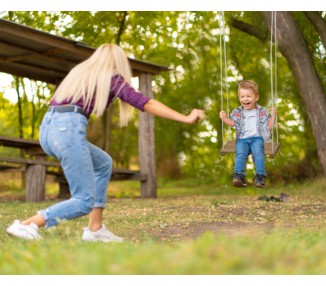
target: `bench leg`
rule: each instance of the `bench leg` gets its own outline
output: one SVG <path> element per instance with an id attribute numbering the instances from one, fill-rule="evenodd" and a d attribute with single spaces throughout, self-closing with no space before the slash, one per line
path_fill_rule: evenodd
<path id="1" fill-rule="evenodd" d="M 46 171 L 46 167 L 41 165 L 28 165 L 26 171 L 26 201 L 33 202 L 39 202 L 44 200 L 45 198 L 45 187 Z"/>
<path id="2" fill-rule="evenodd" d="M 68 183 L 64 180 L 65 181 L 59 181 L 59 196 L 57 196 L 61 199 L 67 199 L 71 197 L 70 191 Z"/>

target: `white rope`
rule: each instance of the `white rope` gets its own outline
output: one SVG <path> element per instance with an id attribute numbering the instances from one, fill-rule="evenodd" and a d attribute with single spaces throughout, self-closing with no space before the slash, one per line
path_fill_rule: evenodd
<path id="1" fill-rule="evenodd" d="M 229 107 L 228 85 L 227 74 L 227 65 L 226 44 L 226 40 L 225 33 L 226 35 L 225 26 L 225 22 L 224 13 L 223 11 L 219 13 L 220 38 L 219 36 L 220 42 L 220 77 L 221 99 L 221 110 L 224 110 L 223 101 L 224 103 L 224 94 L 223 92 L 225 88 L 226 98 L 226 110 L 228 117 L 230 112 Z M 224 123 L 222 120 L 222 146 L 224 146 Z M 231 140 L 231 129 L 229 125 L 228 128 L 228 140 Z M 225 83 L 223 83 L 223 68 L 224 70 L 224 77 Z"/>
<path id="2" fill-rule="evenodd" d="M 277 13 L 275 10 L 274 15 L 274 41 L 275 47 L 274 51 L 275 75 L 275 101 L 276 109 L 278 106 L 278 84 L 277 77 L 278 73 L 277 66 L 277 51 L 278 47 L 277 36 Z M 276 140 L 277 144 L 279 142 L 278 133 L 278 116 L 276 115 L 275 129 L 276 131 Z"/>
<path id="3" fill-rule="evenodd" d="M 274 106 L 274 100 L 276 104 L 276 109 L 277 107 L 278 96 L 277 91 L 278 87 L 277 86 L 277 34 L 276 11 L 273 11 L 271 17 L 271 29 L 270 50 L 270 73 L 271 89 L 272 107 L 273 110 Z M 276 116 L 275 125 L 276 127 L 275 129 L 276 133 L 276 141 L 278 144 L 278 132 L 277 113 Z M 274 151 L 274 127 L 273 125 L 272 136 L 272 151 Z M 273 52 L 273 40 L 274 42 L 274 55 Z M 274 61 L 274 70 L 273 67 L 273 59 Z M 275 95 L 275 101 L 274 98 L 274 93 Z"/>
<path id="4" fill-rule="evenodd" d="M 271 19 L 271 24 L 270 43 L 270 85 L 271 91 L 270 89 L 272 101 L 272 110 L 274 106 L 274 88 L 273 68 L 273 45 L 274 27 L 274 12 L 272 12 Z M 272 130 L 272 152 L 274 149 L 274 127 Z"/>
<path id="5" fill-rule="evenodd" d="M 223 48 L 224 60 L 224 64 L 225 78 L 225 82 L 226 100 L 227 104 L 226 109 L 228 117 L 230 112 L 229 107 L 229 99 L 228 84 L 227 67 L 227 63 L 226 44 L 226 38 L 225 34 L 226 34 L 225 28 L 225 24 L 224 11 L 222 11 L 223 29 L 223 44 L 224 50 Z M 229 125 L 228 128 L 228 140 L 231 140 L 231 129 Z"/>
<path id="6" fill-rule="evenodd" d="M 222 42 L 221 23 L 222 13 L 220 12 L 218 17 L 219 21 L 220 33 L 219 32 L 220 38 L 219 36 L 220 52 L 220 88 L 221 106 L 221 110 L 223 110 L 223 67 L 222 50 Z M 222 132 L 221 136 L 222 140 L 222 148 L 224 145 L 224 123 L 222 119 Z"/>

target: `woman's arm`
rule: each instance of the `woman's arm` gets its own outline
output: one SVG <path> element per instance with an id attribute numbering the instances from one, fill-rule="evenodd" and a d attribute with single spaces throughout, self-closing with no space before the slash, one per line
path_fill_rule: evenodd
<path id="1" fill-rule="evenodd" d="M 193 109 L 189 115 L 185 115 L 178 112 L 172 109 L 158 101 L 153 99 L 150 99 L 144 106 L 144 111 L 163 118 L 169 119 L 180 122 L 188 124 L 191 124 L 197 121 L 200 122 L 204 119 L 205 119 L 205 115 L 203 110 L 197 109 Z"/>

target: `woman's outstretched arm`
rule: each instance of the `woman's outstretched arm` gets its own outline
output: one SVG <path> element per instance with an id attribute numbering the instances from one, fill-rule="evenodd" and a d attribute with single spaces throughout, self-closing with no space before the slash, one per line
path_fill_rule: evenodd
<path id="1" fill-rule="evenodd" d="M 188 124 L 191 124 L 195 122 L 200 122 L 205 119 L 205 115 L 203 110 L 197 109 L 193 109 L 189 115 L 185 115 L 178 112 L 172 109 L 157 100 L 151 99 L 145 104 L 144 109 L 144 111 L 163 118 L 169 119 L 180 122 Z"/>

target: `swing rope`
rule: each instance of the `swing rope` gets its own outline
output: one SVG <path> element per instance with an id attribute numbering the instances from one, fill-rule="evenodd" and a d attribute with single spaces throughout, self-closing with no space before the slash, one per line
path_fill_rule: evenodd
<path id="1" fill-rule="evenodd" d="M 224 95 L 223 91 L 225 88 L 226 98 L 226 111 L 229 117 L 229 103 L 228 90 L 227 69 L 227 65 L 226 44 L 226 38 L 224 11 L 223 11 L 219 13 L 219 21 L 220 31 L 219 35 L 220 55 L 220 84 L 221 106 L 221 110 L 224 110 L 223 101 L 224 103 Z M 224 146 L 224 123 L 222 120 L 222 146 Z M 231 140 L 231 130 L 229 125 L 228 130 L 228 140 Z M 224 79 L 225 81 L 223 83 L 223 68 L 224 70 Z"/>
<path id="2" fill-rule="evenodd" d="M 219 20 L 219 26 L 220 30 L 219 35 L 219 39 L 220 57 L 220 89 L 221 105 L 221 109 L 222 111 L 224 107 L 223 106 L 223 70 L 222 53 L 222 41 L 221 24 L 221 17 L 222 12 L 219 12 L 218 18 Z M 222 146 L 224 146 L 224 123 L 222 120 L 222 135 L 221 133 L 222 141 Z"/>
<path id="3" fill-rule="evenodd" d="M 278 100 L 277 71 L 277 24 L 276 11 L 272 11 L 271 22 L 271 29 L 270 50 L 270 72 L 271 90 L 272 106 L 272 110 L 274 107 L 274 101 L 277 109 Z M 275 126 L 276 138 L 276 143 L 278 143 L 278 129 L 277 114 L 276 117 Z M 272 150 L 274 150 L 274 127 L 273 125 L 272 136 Z M 274 42 L 274 51 L 273 48 L 273 40 Z M 273 67 L 273 59 L 274 61 L 274 70 Z"/>

